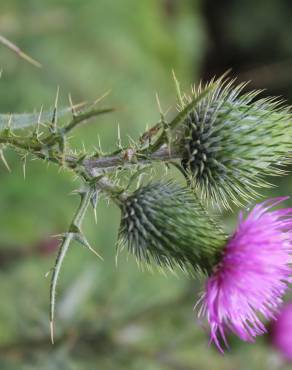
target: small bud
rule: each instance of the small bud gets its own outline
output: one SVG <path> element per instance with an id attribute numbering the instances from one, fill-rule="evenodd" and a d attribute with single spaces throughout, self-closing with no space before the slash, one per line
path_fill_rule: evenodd
<path id="1" fill-rule="evenodd" d="M 199 191 L 204 200 L 212 199 L 216 203 L 220 203 L 227 207 L 231 202 L 238 205 L 257 195 L 256 189 L 270 186 L 266 179 L 270 176 L 284 174 L 283 167 L 291 162 L 291 158 L 288 153 L 292 151 L 292 129 L 290 108 L 283 106 L 282 102 L 274 98 L 255 99 L 260 92 L 256 91 L 241 94 L 246 84 L 235 85 L 233 81 L 221 80 L 210 83 L 217 85 L 197 105 L 184 122 L 179 133 L 179 150 L 182 160 L 182 166 L 190 177 L 195 189 Z M 192 93 L 195 97 L 210 85 L 200 87 Z"/>
<path id="2" fill-rule="evenodd" d="M 161 266 L 166 266 L 172 269 L 177 266 L 186 271 L 202 271 L 208 273 L 216 262 L 226 241 L 226 237 L 220 228 L 209 218 L 199 202 L 189 190 L 172 182 L 155 182 L 139 188 L 125 199 L 121 206 L 122 215 L 119 236 L 119 247 L 127 246 L 129 251 L 135 255 L 138 261 L 143 261 L 149 264 L 154 261 Z"/>

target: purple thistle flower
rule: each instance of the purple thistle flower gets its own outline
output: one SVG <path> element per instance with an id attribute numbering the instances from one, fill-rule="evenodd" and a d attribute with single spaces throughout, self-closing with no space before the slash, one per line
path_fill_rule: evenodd
<path id="1" fill-rule="evenodd" d="M 283 307 L 277 316 L 277 320 L 273 322 L 271 329 L 271 337 L 273 345 L 277 348 L 284 358 L 288 361 L 292 361 L 292 301 Z"/>
<path id="2" fill-rule="evenodd" d="M 201 312 L 206 315 L 211 328 L 210 341 L 215 343 L 220 351 L 223 352 L 219 339 L 220 334 L 226 345 L 225 329 L 228 329 L 243 340 L 252 342 L 256 336 L 265 333 L 266 329 L 261 319 L 273 319 L 282 302 L 282 298 L 291 279 L 292 268 L 290 268 L 292 247 L 291 243 L 292 237 L 292 208 L 276 210 L 269 209 L 287 199 L 287 196 L 266 201 L 255 206 L 244 220 L 242 212 L 240 214 L 237 229 L 226 244 L 220 261 L 207 281 L 206 290 L 202 298 L 203 302 Z"/>

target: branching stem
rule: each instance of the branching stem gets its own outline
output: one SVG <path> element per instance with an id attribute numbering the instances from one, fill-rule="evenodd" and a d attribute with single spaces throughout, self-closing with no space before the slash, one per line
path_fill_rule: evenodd
<path id="1" fill-rule="evenodd" d="M 120 167 L 128 167 L 139 164 L 146 164 L 150 163 L 154 161 L 160 161 L 165 162 L 172 160 L 179 159 L 180 155 L 173 149 L 170 154 L 168 146 L 164 145 L 156 151 L 150 154 L 143 153 L 137 152 L 134 158 L 131 161 L 123 152 L 117 155 L 104 156 L 97 158 L 91 157 L 84 160 L 83 164 L 87 171 L 91 173 L 95 176 L 102 172 L 112 171 L 113 170 Z"/>
<path id="2" fill-rule="evenodd" d="M 64 259 L 69 248 L 70 244 L 76 237 L 76 233 L 80 233 L 81 226 L 92 196 L 94 191 L 93 186 L 80 193 L 81 199 L 78 209 L 77 209 L 70 226 L 69 230 L 70 231 L 63 235 L 62 245 L 60 245 L 58 254 L 56 258 L 55 265 L 53 269 L 52 274 L 50 289 L 50 322 L 51 340 L 54 344 L 54 320 L 55 312 L 56 290 L 57 282 Z"/>
<path id="3" fill-rule="evenodd" d="M 136 142 L 132 147 L 124 148 L 119 144 L 119 150 L 109 155 L 102 155 L 98 152 L 90 156 L 85 153 L 80 155 L 72 154 L 66 150 L 67 139 L 70 132 L 89 118 L 115 111 L 111 108 L 98 109 L 92 108 L 77 115 L 72 108 L 73 116 L 67 125 L 57 128 L 57 97 L 56 99 L 55 108 L 51 124 L 47 125 L 42 137 L 37 127 L 29 136 L 18 136 L 11 130 L 11 117 L 7 126 L 0 133 L 0 145 L 13 147 L 32 155 L 43 160 L 52 162 L 62 167 L 71 169 L 82 181 L 85 187 L 80 193 L 81 199 L 68 231 L 62 235 L 62 240 L 52 272 L 50 288 L 50 324 L 51 340 L 54 344 L 54 327 L 56 292 L 57 283 L 64 259 L 73 240 L 77 241 L 82 245 L 100 257 L 97 252 L 93 250 L 82 233 L 81 228 L 88 206 L 99 190 L 105 193 L 118 205 L 127 197 L 125 190 L 113 182 L 105 174 L 121 168 L 146 164 L 156 161 L 165 162 L 172 162 L 180 158 L 178 150 L 175 146 L 170 149 L 171 142 L 169 133 L 172 131 L 177 136 L 176 129 L 186 118 L 198 103 L 216 86 L 214 82 L 185 106 L 181 106 L 181 110 L 171 122 L 167 123 L 162 112 L 161 121 L 141 136 L 144 140 Z"/>

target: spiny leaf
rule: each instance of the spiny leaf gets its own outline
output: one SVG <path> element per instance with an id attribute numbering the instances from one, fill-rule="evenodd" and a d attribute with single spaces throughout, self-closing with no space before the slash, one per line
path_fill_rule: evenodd
<path id="1" fill-rule="evenodd" d="M 24 129 L 33 126 L 37 126 L 41 122 L 49 122 L 52 120 L 53 114 L 52 110 L 39 113 L 24 113 L 0 114 L 0 131 L 6 129 L 8 126 L 12 129 Z M 71 112 L 71 108 L 69 107 L 58 110 L 58 117 L 62 117 Z"/>

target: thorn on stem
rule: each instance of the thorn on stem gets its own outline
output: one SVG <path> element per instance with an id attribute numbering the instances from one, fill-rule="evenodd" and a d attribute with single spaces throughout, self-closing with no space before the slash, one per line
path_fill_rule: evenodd
<path id="1" fill-rule="evenodd" d="M 39 135 L 39 129 L 40 127 L 42 114 L 43 110 L 43 106 L 41 106 L 40 111 L 38 117 L 36 131 L 36 135 L 37 139 Z"/>
<path id="2" fill-rule="evenodd" d="M 103 257 L 93 248 L 89 245 L 87 248 L 96 256 L 103 261 L 104 261 Z"/>
<path id="3" fill-rule="evenodd" d="M 156 96 L 156 100 L 160 114 L 164 114 L 163 113 L 161 106 L 160 100 L 157 91 L 155 95 Z"/>
<path id="4" fill-rule="evenodd" d="M 183 100 L 180 87 L 180 84 L 177 78 L 176 77 L 174 70 L 172 70 L 173 79 L 175 84 L 177 96 L 178 101 L 180 106 L 183 107 L 184 103 L 183 105 Z"/>
<path id="5" fill-rule="evenodd" d="M 50 331 L 51 343 L 54 344 L 54 322 L 52 319 L 50 322 Z"/>
<path id="6" fill-rule="evenodd" d="M 72 97 L 70 93 L 69 92 L 68 97 L 70 106 L 73 117 L 73 118 L 77 116 L 76 110 L 73 104 Z"/>
<path id="7" fill-rule="evenodd" d="M 77 241 L 85 247 L 91 252 L 95 255 L 100 259 L 103 261 L 104 260 L 102 256 L 93 248 L 91 246 L 85 237 L 80 233 L 75 233 L 74 238 Z"/>
<path id="8" fill-rule="evenodd" d="M 51 122 L 52 124 L 52 128 L 55 132 L 56 131 L 57 121 L 57 111 L 59 95 L 59 91 L 60 89 L 58 85 L 57 89 L 55 101 L 53 113 Z"/>
<path id="9" fill-rule="evenodd" d="M 10 173 L 11 171 L 11 170 L 7 162 L 2 149 L 0 151 L 0 157 L 6 168 Z"/>
<path id="10" fill-rule="evenodd" d="M 94 102 L 93 105 L 96 105 L 111 93 L 112 89 L 109 89 L 109 90 L 105 92 L 102 96 L 98 97 Z"/>
<path id="11" fill-rule="evenodd" d="M 121 140 L 121 137 L 120 126 L 118 123 L 118 144 L 117 142 L 118 146 L 119 147 L 117 148 L 122 150 L 123 148 Z"/>
<path id="12" fill-rule="evenodd" d="M 11 125 L 13 116 L 11 112 L 11 114 L 9 116 L 7 128 L 8 128 L 8 131 L 12 130 L 11 129 Z"/>
<path id="13" fill-rule="evenodd" d="M 47 278 L 48 278 L 48 277 L 51 273 L 53 269 L 52 267 L 50 270 L 45 273 L 44 277 Z"/>
<path id="14" fill-rule="evenodd" d="M 97 212 L 96 208 L 93 209 L 94 217 L 95 224 L 97 224 Z"/>
<path id="15" fill-rule="evenodd" d="M 24 155 L 23 158 L 23 165 L 22 167 L 23 171 L 24 181 L 26 178 L 26 166 L 27 162 L 26 158 L 27 160 L 27 155 Z"/>

